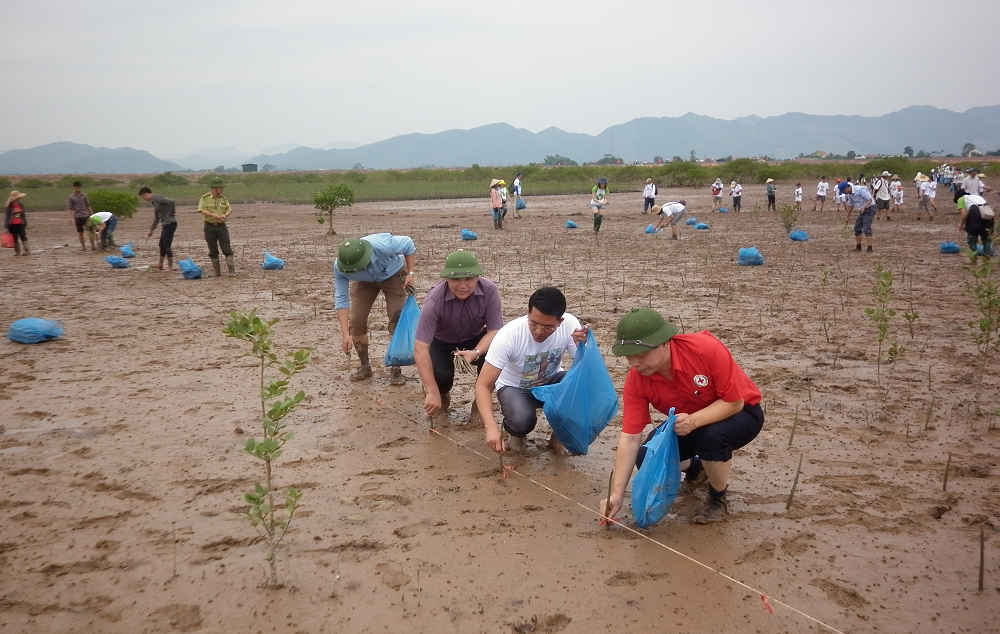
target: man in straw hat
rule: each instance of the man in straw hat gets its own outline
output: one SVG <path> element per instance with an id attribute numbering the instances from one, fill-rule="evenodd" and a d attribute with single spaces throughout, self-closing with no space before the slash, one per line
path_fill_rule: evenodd
<path id="1" fill-rule="evenodd" d="M 225 183 L 220 177 L 214 177 L 209 182 L 210 192 L 205 194 L 200 199 L 196 210 L 204 216 L 204 236 L 209 249 L 209 255 L 212 262 L 215 276 L 221 277 L 221 267 L 219 257 L 220 250 L 225 257 L 230 278 L 236 275 L 235 261 L 230 239 L 227 222 L 232 213 L 232 208 L 228 200 L 223 194 Z"/>
<path id="2" fill-rule="evenodd" d="M 492 340 L 503 324 L 500 292 L 494 283 L 482 277 L 483 271 L 473 253 L 459 250 L 448 255 L 440 275 L 444 279 L 429 290 L 424 300 L 417 326 L 414 351 L 417 370 L 425 392 L 424 410 L 435 425 L 447 423 L 455 372 L 455 357 L 461 357 L 480 372 Z M 474 397 L 469 422 L 473 424 L 482 424 L 481 419 Z"/>
<path id="3" fill-rule="evenodd" d="M 611 353 L 627 358 L 630 368 L 626 376 L 623 393 L 623 424 L 616 456 L 610 499 L 602 500 L 598 509 L 612 519 L 621 510 L 626 489 L 634 467 L 640 467 L 645 456 L 642 432 L 652 422 L 649 407 L 666 414 L 673 407 L 676 414 L 674 430 L 678 437 L 679 455 L 686 480 L 693 485 L 708 479 L 708 504 L 692 518 L 693 522 L 703 524 L 722 520 L 728 512 L 727 490 L 733 452 L 751 442 L 760 432 L 765 417 L 760 406 L 761 392 L 735 361 L 727 347 L 707 331 L 690 334 L 678 334 L 678 327 L 652 308 L 639 308 L 626 313 L 619 321 Z"/>
<path id="4" fill-rule="evenodd" d="M 667 203 L 662 206 L 654 205 L 652 209 L 654 214 L 659 216 L 658 221 L 654 227 L 654 231 L 658 230 L 662 227 L 669 225 L 671 229 L 672 239 L 678 240 L 680 221 L 686 213 L 686 200 L 678 200 L 680 201 Z"/>
<path id="5" fill-rule="evenodd" d="M 27 194 L 14 190 L 6 201 L 4 229 L 13 236 L 14 242 L 15 256 L 23 255 L 28 256 L 30 252 L 27 239 L 27 231 L 28 223 L 24 207 L 21 201 Z"/>
<path id="6" fill-rule="evenodd" d="M 347 239 L 340 244 L 337 258 L 333 264 L 335 296 L 334 306 L 341 332 L 341 345 L 345 354 L 350 355 L 352 346 L 356 349 L 360 362 L 360 368 L 349 376 L 353 382 L 370 378 L 373 374 L 369 358 L 368 316 L 379 294 L 383 293 L 388 319 L 388 330 L 390 335 L 394 332 L 405 302 L 407 290 L 413 288 L 416 247 L 411 237 L 380 233 L 369 235 L 359 239 Z M 403 385 L 405 381 L 399 366 L 391 366 L 390 371 L 390 385 Z"/>
<path id="7" fill-rule="evenodd" d="M 499 189 L 500 180 L 495 178 L 491 180 L 489 193 L 490 197 L 490 203 L 494 229 L 503 229 L 502 225 L 503 201 Z"/>
<path id="8" fill-rule="evenodd" d="M 575 357 L 577 344 L 586 340 L 589 329 L 581 325 L 576 317 L 566 312 L 566 298 L 558 288 L 542 286 L 529 297 L 527 315 L 513 320 L 504 325 L 492 340 L 477 381 L 475 391 L 477 404 L 485 429 L 486 444 L 495 452 L 499 454 L 507 450 L 520 451 L 524 449 L 527 437 L 537 424 L 537 410 L 544 404 L 532 395 L 531 388 L 560 382 L 565 374 L 561 367 L 564 354 Z M 501 431 L 493 412 L 492 395 L 495 388 L 503 419 L 503 428 L 509 435 L 507 442 L 503 441 Z M 549 446 L 558 453 L 564 450 L 553 433 L 549 439 Z"/>
<path id="9" fill-rule="evenodd" d="M 923 212 L 927 213 L 929 219 L 933 221 L 933 214 L 929 207 L 929 196 L 928 185 L 931 181 L 930 177 L 919 172 L 916 178 L 917 188 L 917 197 L 918 201 L 917 208 L 916 220 L 921 220 L 921 216 Z"/>
<path id="10" fill-rule="evenodd" d="M 769 211 L 776 211 L 776 186 L 773 178 L 768 178 L 766 181 L 767 209 Z"/>

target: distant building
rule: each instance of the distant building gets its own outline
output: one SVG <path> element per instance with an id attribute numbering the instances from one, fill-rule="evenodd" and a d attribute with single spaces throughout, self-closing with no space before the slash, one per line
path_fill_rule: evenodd
<path id="1" fill-rule="evenodd" d="M 242 164 L 242 171 L 246 173 L 250 173 L 257 172 L 258 168 L 257 164 L 253 163 L 248 163 L 246 164 Z"/>

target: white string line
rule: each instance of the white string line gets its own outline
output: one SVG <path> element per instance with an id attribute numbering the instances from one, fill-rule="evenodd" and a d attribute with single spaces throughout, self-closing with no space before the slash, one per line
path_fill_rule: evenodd
<path id="1" fill-rule="evenodd" d="M 769 605 L 770 601 L 791 611 L 837 634 L 846 634 L 840 630 L 778 599 L 773 599 L 770 595 L 708 565 L 649 536 L 621 523 L 615 519 L 609 519 L 616 525 L 679 556 L 740 586 L 760 596 L 765 607 L 770 612 Z M 604 519 L 603 515 L 597 511 L 542 483 L 524 474 L 511 467 L 503 465 L 504 471 L 513 473 L 563 499 L 584 509 L 590 513 L 597 515 L 600 519 Z M 464 448 L 488 461 L 494 460 L 477 450 L 449 436 L 442 433 L 433 427 L 428 427 L 429 433 L 436 434 L 458 446 Z M 405 412 L 399 410 L 387 405 L 376 397 L 370 397 L 377 403 L 402 415 L 420 426 L 421 422 Z"/>

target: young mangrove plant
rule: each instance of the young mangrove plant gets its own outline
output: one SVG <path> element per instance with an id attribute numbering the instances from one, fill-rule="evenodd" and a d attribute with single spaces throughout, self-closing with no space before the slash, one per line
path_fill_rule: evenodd
<path id="1" fill-rule="evenodd" d="M 786 231 L 786 235 L 790 233 L 797 223 L 799 219 L 799 213 L 797 209 L 794 205 L 787 204 L 783 204 L 778 209 L 782 224 Z"/>
<path id="2" fill-rule="evenodd" d="M 1000 281 L 998 281 L 997 268 L 993 260 L 989 258 L 977 259 L 973 253 L 970 257 L 970 266 L 966 267 L 973 279 L 966 282 L 966 287 L 975 302 L 979 318 L 965 322 L 972 331 L 972 336 L 977 345 L 979 357 L 984 366 L 990 357 L 1000 349 Z"/>
<path id="3" fill-rule="evenodd" d="M 889 334 L 889 324 L 897 312 L 889 306 L 892 295 L 893 275 L 892 271 L 886 268 L 878 261 L 875 266 L 875 274 L 876 282 L 872 289 L 874 303 L 872 307 L 864 309 L 864 313 L 872 320 L 876 327 L 877 357 L 877 384 L 880 385 L 881 377 L 880 372 L 883 346 Z"/>
<path id="4" fill-rule="evenodd" d="M 259 392 L 262 438 L 248 438 L 242 451 L 261 461 L 264 467 L 264 481 L 256 483 L 252 491 L 243 496 L 250 509 L 242 515 L 257 530 L 265 542 L 268 569 L 265 586 L 280 587 L 277 575 L 277 551 L 290 526 L 303 494 L 294 488 L 288 488 L 283 501 L 276 501 L 273 483 L 273 462 L 282 455 L 285 444 L 295 435 L 287 430 L 286 419 L 306 397 L 303 390 L 290 397 L 286 395 L 291 377 L 309 365 L 312 349 L 300 349 L 289 353 L 283 358 L 279 356 L 273 343 L 274 327 L 278 319 L 263 320 L 253 311 L 233 311 L 223 331 L 227 336 L 250 344 L 251 348 L 244 356 L 255 358 L 259 364 Z M 267 370 L 275 368 L 282 378 L 276 379 L 266 377 Z"/>

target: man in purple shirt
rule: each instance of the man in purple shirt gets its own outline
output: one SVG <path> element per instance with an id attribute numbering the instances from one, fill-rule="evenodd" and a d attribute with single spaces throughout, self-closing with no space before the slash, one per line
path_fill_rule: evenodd
<path id="1" fill-rule="evenodd" d="M 848 213 L 845 222 L 849 222 L 851 213 L 858 212 L 854 227 L 854 233 L 856 241 L 856 251 L 862 251 L 862 233 L 867 238 L 867 253 L 873 252 L 873 237 L 872 224 L 877 207 L 873 197 L 865 185 L 854 185 L 848 180 L 847 184 L 843 191 L 847 196 Z"/>
<path id="2" fill-rule="evenodd" d="M 486 353 L 496 333 L 503 325 L 500 294 L 495 284 L 481 277 L 483 271 L 472 253 L 460 250 L 448 255 L 440 276 L 445 280 L 435 285 L 427 294 L 421 309 L 415 339 L 414 356 L 419 376 L 426 394 L 424 409 L 434 425 L 446 423 L 455 371 L 454 356 L 460 356 L 481 371 Z M 474 398 L 469 423 L 483 424 Z"/>

